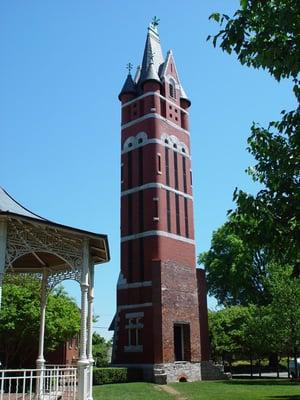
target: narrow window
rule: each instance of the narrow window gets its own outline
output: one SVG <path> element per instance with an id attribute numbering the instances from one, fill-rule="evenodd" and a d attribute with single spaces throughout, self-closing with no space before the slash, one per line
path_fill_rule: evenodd
<path id="1" fill-rule="evenodd" d="M 139 254 L 140 276 L 140 280 L 141 282 L 144 281 L 144 240 L 145 239 L 141 238 L 139 240 Z"/>
<path id="2" fill-rule="evenodd" d="M 153 199 L 154 207 L 153 220 L 158 221 L 159 219 L 159 215 L 158 204 L 159 198 L 155 197 Z"/>
<path id="3" fill-rule="evenodd" d="M 132 282 L 132 261 L 133 250 L 132 245 L 133 247 L 133 243 L 130 239 L 128 242 L 128 256 L 127 260 L 128 272 L 128 283 Z"/>
<path id="4" fill-rule="evenodd" d="M 171 97 L 175 99 L 176 98 L 176 94 L 175 83 L 172 79 L 172 81 L 170 81 L 169 86 L 169 93 Z"/>
<path id="5" fill-rule="evenodd" d="M 139 231 L 142 232 L 144 231 L 144 193 L 142 190 L 138 192 L 139 194 Z"/>
<path id="6" fill-rule="evenodd" d="M 167 213 L 167 228 L 168 232 L 171 232 L 171 218 L 170 201 L 170 193 L 167 189 L 166 193 L 166 197 Z"/>
<path id="7" fill-rule="evenodd" d="M 143 147 L 139 148 L 138 152 L 139 172 L 139 185 L 142 185 L 143 183 Z"/>
<path id="8" fill-rule="evenodd" d="M 126 352 L 141 352 L 143 351 L 142 340 L 142 330 L 144 326 L 142 322 L 142 317 L 143 319 L 144 313 L 142 312 L 137 312 L 133 313 L 129 313 L 125 315 L 126 322 L 125 327 L 127 331 L 127 345 L 125 345 L 124 350 Z"/>
<path id="9" fill-rule="evenodd" d="M 166 185 L 169 186 L 170 184 L 169 167 L 169 149 L 167 148 L 165 148 L 165 158 L 166 174 Z"/>
<path id="10" fill-rule="evenodd" d="M 185 221 L 185 225 L 186 237 L 189 238 L 189 227 L 188 210 L 188 199 L 186 198 L 184 198 L 184 205 Z"/>
<path id="11" fill-rule="evenodd" d="M 157 153 L 157 170 L 158 174 L 161 174 L 162 173 L 161 166 L 161 154 L 159 153 Z"/>
<path id="12" fill-rule="evenodd" d="M 179 202 L 179 195 L 177 194 L 175 194 L 175 204 L 176 220 L 176 230 L 178 235 L 180 235 L 180 219 Z"/>
<path id="13" fill-rule="evenodd" d="M 127 154 L 128 154 L 127 164 L 128 170 L 128 175 L 127 173 L 128 179 L 128 189 L 131 188 L 132 184 L 132 152 L 128 152 Z"/>
<path id="14" fill-rule="evenodd" d="M 127 198 L 128 204 L 128 235 L 131 235 L 132 233 L 132 194 L 129 194 Z"/>
<path id="15" fill-rule="evenodd" d="M 191 356 L 190 339 L 190 328 L 189 324 L 174 324 L 174 357 L 175 361 L 190 361 Z"/>
<path id="16" fill-rule="evenodd" d="M 191 187 L 193 185 L 192 178 L 192 170 L 190 170 L 190 181 Z"/>
<path id="17" fill-rule="evenodd" d="M 186 160 L 184 156 L 182 157 L 183 169 L 183 187 L 185 194 L 187 191 L 187 186 L 186 171 Z"/>
<path id="18" fill-rule="evenodd" d="M 178 159 L 177 154 L 178 153 L 174 152 L 174 175 L 175 185 L 175 189 L 179 190 L 178 189 Z"/>

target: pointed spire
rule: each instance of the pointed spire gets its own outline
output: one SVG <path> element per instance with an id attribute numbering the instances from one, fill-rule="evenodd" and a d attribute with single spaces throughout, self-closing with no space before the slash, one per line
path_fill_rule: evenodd
<path id="1" fill-rule="evenodd" d="M 136 94 L 136 86 L 133 80 L 131 75 L 131 71 L 132 67 L 133 67 L 131 63 L 128 63 L 126 67 L 127 67 L 128 70 L 128 74 L 124 84 L 118 97 L 119 97 L 120 100 L 121 95 L 126 94 Z"/>
<path id="2" fill-rule="evenodd" d="M 159 21 L 156 17 L 154 17 L 148 28 L 148 32 L 144 51 L 142 64 L 140 78 L 139 83 L 144 82 L 146 77 L 148 74 L 149 67 L 152 60 L 153 65 L 150 69 L 151 74 L 151 70 L 154 70 L 155 76 L 159 78 L 160 67 L 164 62 L 157 26 Z"/>
<path id="3" fill-rule="evenodd" d="M 150 56 L 150 63 L 148 68 L 145 74 L 144 75 L 143 79 L 140 80 L 141 85 L 142 84 L 147 81 L 155 81 L 161 84 L 161 81 L 157 72 L 155 69 L 154 64 L 154 56 L 153 52 Z"/>

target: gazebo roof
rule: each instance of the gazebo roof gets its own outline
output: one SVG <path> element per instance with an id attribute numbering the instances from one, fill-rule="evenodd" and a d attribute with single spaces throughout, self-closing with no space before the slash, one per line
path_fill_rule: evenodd
<path id="1" fill-rule="evenodd" d="M 0 214 L 12 214 L 39 220 L 40 221 L 42 220 L 47 221 L 47 220 L 30 211 L 24 207 L 10 196 L 1 186 L 0 188 Z"/>
<path id="2" fill-rule="evenodd" d="M 23 253 L 20 257 L 14 257 L 10 256 L 7 267 L 13 272 L 41 272 L 45 265 L 54 272 L 65 271 L 71 268 L 69 260 L 78 255 L 82 250 L 82 242 L 87 239 L 89 243 L 90 256 L 95 264 L 109 261 L 110 257 L 107 235 L 87 231 L 56 223 L 40 216 L 32 212 L 13 199 L 4 189 L 0 187 L 0 219 L 4 219 L 8 221 L 8 236 L 15 247 L 19 248 L 20 246 L 28 248 L 28 251 Z"/>

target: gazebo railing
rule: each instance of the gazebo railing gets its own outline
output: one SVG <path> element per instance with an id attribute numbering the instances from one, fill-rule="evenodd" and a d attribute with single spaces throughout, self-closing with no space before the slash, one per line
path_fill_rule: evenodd
<path id="1" fill-rule="evenodd" d="M 22 369 L 0 370 L 0 400 L 56 400 L 60 399 L 65 400 L 75 400 L 77 391 L 77 370 L 75 367 L 53 366 L 49 367 L 48 365 L 45 369 Z"/>

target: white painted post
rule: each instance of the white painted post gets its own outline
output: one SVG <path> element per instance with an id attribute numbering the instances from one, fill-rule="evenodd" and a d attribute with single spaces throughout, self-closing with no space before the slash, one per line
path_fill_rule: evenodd
<path id="1" fill-rule="evenodd" d="M 42 397 L 44 386 L 44 371 L 45 367 L 44 350 L 45 323 L 46 310 L 47 300 L 47 289 L 48 273 L 47 268 L 43 268 L 43 275 L 41 287 L 40 310 L 40 321 L 39 342 L 39 346 L 38 357 L 36 361 L 37 369 L 41 370 L 38 374 L 39 378 L 37 382 L 37 394 Z"/>
<path id="2" fill-rule="evenodd" d="M 80 357 L 78 361 L 78 370 L 79 374 L 78 383 L 78 400 L 87 400 L 88 392 L 88 373 L 89 361 L 87 357 L 87 297 L 89 285 L 88 282 L 89 258 L 89 241 L 86 239 L 84 239 L 83 244 L 83 261 L 81 277 L 81 320 L 80 343 Z"/>
<path id="3" fill-rule="evenodd" d="M 2 296 L 2 287 L 5 269 L 6 248 L 7 244 L 7 225 L 6 221 L 1 221 L 0 219 L 0 310 L 1 312 Z"/>
<path id="4" fill-rule="evenodd" d="M 93 367 L 94 361 L 92 351 L 93 324 L 93 317 L 94 295 L 94 263 L 91 261 L 89 271 L 89 281 L 88 304 L 88 332 L 87 351 L 87 355 L 89 363 L 89 372 L 88 395 L 88 399 L 93 400 L 93 395 L 92 391 L 93 383 Z"/>

